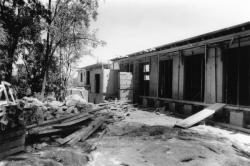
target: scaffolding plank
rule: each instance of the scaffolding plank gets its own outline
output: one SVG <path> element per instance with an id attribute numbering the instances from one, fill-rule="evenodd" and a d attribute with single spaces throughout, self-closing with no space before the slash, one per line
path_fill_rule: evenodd
<path id="1" fill-rule="evenodd" d="M 212 115 L 216 112 L 222 109 L 226 104 L 220 103 L 215 103 L 195 114 L 175 124 L 175 127 L 185 128 L 189 128 L 190 127 L 207 118 Z"/>

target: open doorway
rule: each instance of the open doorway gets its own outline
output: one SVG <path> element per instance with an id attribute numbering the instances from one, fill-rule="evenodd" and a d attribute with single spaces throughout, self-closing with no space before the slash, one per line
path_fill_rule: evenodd
<path id="1" fill-rule="evenodd" d="M 100 93 L 100 74 L 95 74 L 95 93 Z"/>
<path id="2" fill-rule="evenodd" d="M 249 106 L 250 104 L 250 46 L 244 46 L 246 47 L 234 48 L 228 49 L 224 51 L 224 102 L 228 104 Z"/>
<path id="3" fill-rule="evenodd" d="M 184 59 L 184 100 L 197 101 L 202 102 L 204 99 L 204 93 L 205 73 L 204 54 L 195 54 L 197 55 L 185 56 Z"/>
<path id="4" fill-rule="evenodd" d="M 159 66 L 159 97 L 168 98 L 172 98 L 172 83 L 173 67 L 173 60 L 171 59 L 167 60 L 160 61 Z"/>

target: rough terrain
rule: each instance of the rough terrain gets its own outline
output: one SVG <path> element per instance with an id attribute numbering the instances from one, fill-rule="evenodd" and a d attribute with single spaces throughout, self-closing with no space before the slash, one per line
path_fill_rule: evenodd
<path id="1" fill-rule="evenodd" d="M 138 110 L 129 113 L 129 116 L 123 121 L 117 123 L 109 127 L 109 134 L 99 141 L 96 150 L 92 152 L 92 158 L 88 165 L 91 166 L 116 166 L 120 165 L 125 166 L 168 166 L 166 165 L 175 166 L 183 165 L 190 166 L 200 165 L 207 166 L 250 166 L 250 158 L 249 154 L 250 150 L 250 136 L 229 131 L 209 126 L 200 125 L 187 130 L 176 129 L 171 127 L 180 119 L 166 116 L 162 114 L 156 114 L 152 112 L 147 112 Z M 244 152 L 237 148 L 240 147 L 245 150 Z"/>
<path id="2" fill-rule="evenodd" d="M 91 138 L 84 142 L 80 142 L 73 146 L 65 146 L 61 147 L 56 143 L 46 144 L 48 143 L 35 144 L 31 150 L 19 155 L 11 157 L 7 160 L 0 162 L 0 166 L 34 165 L 38 166 L 43 165 L 60 166 L 58 165 L 77 166 L 83 165 L 92 166 L 179 166 L 201 166 L 250 166 L 250 136 L 245 134 L 239 133 L 205 125 L 200 125 L 184 130 L 172 127 L 180 119 L 168 116 L 151 111 L 144 111 L 138 108 L 135 109 L 125 108 L 122 111 L 112 107 L 110 109 L 102 110 L 104 112 L 112 112 L 124 117 L 124 119 L 108 125 L 105 130 L 94 134 Z"/>

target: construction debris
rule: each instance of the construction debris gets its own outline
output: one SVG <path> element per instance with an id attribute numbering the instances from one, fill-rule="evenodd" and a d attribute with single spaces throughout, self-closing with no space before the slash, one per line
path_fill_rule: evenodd
<path id="1" fill-rule="evenodd" d="M 55 103 L 57 112 L 57 114 L 61 107 L 66 108 L 66 112 L 69 114 L 50 120 L 45 120 L 43 123 L 30 125 L 26 127 L 28 135 L 32 137 L 33 136 L 39 136 L 39 138 L 46 137 L 53 137 L 55 141 L 62 145 L 66 144 L 70 145 L 74 145 L 76 143 L 80 141 L 84 141 L 87 139 L 99 129 L 103 129 L 101 130 L 104 131 L 107 123 L 111 123 L 115 121 L 119 121 L 125 118 L 125 116 L 128 116 L 129 112 L 136 109 L 132 105 L 125 102 L 118 101 L 112 102 L 108 102 L 98 105 L 98 108 L 94 109 L 90 108 L 87 110 L 85 106 L 85 110 L 80 112 L 79 108 L 83 108 L 84 104 L 81 100 L 73 101 L 71 96 L 71 103 L 66 106 L 59 102 Z M 67 110 L 71 109 L 75 109 L 76 108 L 79 112 L 72 114 L 72 112 L 67 112 Z M 46 103 L 47 109 L 51 109 L 48 104 Z M 73 102 L 75 105 L 74 107 Z"/>
<path id="2" fill-rule="evenodd" d="M 87 103 L 85 100 L 75 96 L 76 95 L 72 95 L 67 98 L 65 102 L 61 102 L 53 100 L 48 100 L 44 102 L 39 101 L 37 98 L 28 97 L 24 97 L 24 98 L 18 101 L 22 107 L 22 108 L 24 112 L 24 118 L 25 124 L 26 126 L 36 124 L 40 124 L 46 121 L 60 118 L 66 116 L 88 111 L 93 109 L 93 104 Z"/>

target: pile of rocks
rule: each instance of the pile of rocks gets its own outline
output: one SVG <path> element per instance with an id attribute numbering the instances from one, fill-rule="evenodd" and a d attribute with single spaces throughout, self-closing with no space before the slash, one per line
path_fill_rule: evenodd
<path id="1" fill-rule="evenodd" d="M 64 102 L 57 101 L 53 98 L 49 97 L 43 102 L 37 99 L 38 98 L 29 97 L 25 97 L 22 99 L 18 101 L 21 106 L 24 113 L 24 121 L 26 126 L 28 125 L 39 124 L 44 122 L 45 121 L 56 119 L 66 116 L 80 113 L 92 110 L 94 106 L 90 103 L 88 103 L 78 95 L 71 95 L 67 97 L 66 98 Z"/>

